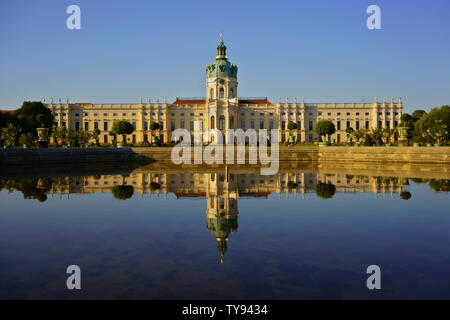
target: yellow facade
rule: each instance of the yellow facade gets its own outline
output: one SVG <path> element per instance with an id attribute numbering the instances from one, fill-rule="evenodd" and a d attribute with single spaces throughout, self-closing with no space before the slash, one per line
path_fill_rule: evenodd
<path id="1" fill-rule="evenodd" d="M 403 105 L 401 99 L 378 102 L 376 98 L 373 103 L 316 103 L 293 99 L 272 103 L 265 97 L 243 98 L 238 96 L 237 66 L 229 62 L 225 54 L 226 47 L 221 40 L 216 61 L 207 65 L 206 98 L 178 98 L 171 103 L 147 100 L 132 104 L 104 104 L 59 102 L 46 104 L 53 113 L 58 126 L 70 127 L 75 130 L 81 129 L 91 131 L 98 127 L 100 131 L 100 143 L 111 143 L 114 137 L 107 135 L 115 121 L 124 119 L 130 121 L 135 127 L 134 133 L 128 136 L 128 143 L 138 144 L 151 141 L 151 135 L 156 135 L 164 143 L 170 142 L 173 130 L 180 128 L 190 130 L 193 136 L 194 121 L 202 121 L 202 130 L 219 129 L 225 134 L 227 129 L 279 129 L 279 142 L 287 141 L 289 136 L 293 135 L 296 142 L 317 142 L 318 138 L 314 131 L 315 124 L 324 118 L 335 123 L 336 133 L 329 137 L 339 143 L 345 142 L 347 135 L 345 131 L 349 126 L 356 130 L 362 128 L 371 129 L 379 127 L 395 128 L 400 121 Z M 151 121 L 160 124 L 160 129 L 153 132 L 149 130 Z M 290 131 L 286 129 L 289 122 L 296 122 L 298 129 Z M 118 137 L 120 143 L 122 138 Z"/>

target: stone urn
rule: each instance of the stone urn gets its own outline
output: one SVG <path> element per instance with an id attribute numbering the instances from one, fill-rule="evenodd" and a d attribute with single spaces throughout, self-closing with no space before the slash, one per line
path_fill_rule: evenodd
<path id="1" fill-rule="evenodd" d="M 289 136 L 289 145 L 294 145 L 294 136 Z"/>
<path id="2" fill-rule="evenodd" d="M 408 146 L 408 140 L 409 128 L 407 127 L 398 127 L 397 129 L 399 134 L 398 141 L 399 146 Z"/>
<path id="3" fill-rule="evenodd" d="M 38 140 L 38 148 L 48 148 L 49 140 L 48 142 L 48 137 L 49 129 L 44 127 L 40 127 L 42 128 L 37 128 Z"/>
<path id="4" fill-rule="evenodd" d="M 153 136 L 152 134 L 151 140 L 151 144 L 153 145 L 157 145 L 159 140 L 157 136 Z"/>

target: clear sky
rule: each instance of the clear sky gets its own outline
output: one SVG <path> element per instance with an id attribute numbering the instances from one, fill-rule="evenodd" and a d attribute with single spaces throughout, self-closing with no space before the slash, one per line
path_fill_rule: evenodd
<path id="1" fill-rule="evenodd" d="M 222 28 L 229 59 L 238 65 L 239 96 L 267 96 L 272 101 L 305 97 L 306 102 L 369 102 L 391 96 L 403 98 L 406 113 L 418 108 L 426 109 L 450 103 L 450 0 L 383 1 L 375 0 L 310 0 L 306 1 L 268 0 L 178 1 L 28 0 L 0 1 L 0 109 L 16 109 L 25 101 L 67 97 L 73 102 L 116 103 L 139 102 L 140 97 L 165 98 L 205 96 L 205 65 L 214 60 L 220 32 Z M 81 30 L 69 30 L 66 26 L 66 7 L 75 3 L 81 7 Z M 371 3 L 381 7 L 381 30 L 370 30 L 366 28 L 367 8 Z"/>

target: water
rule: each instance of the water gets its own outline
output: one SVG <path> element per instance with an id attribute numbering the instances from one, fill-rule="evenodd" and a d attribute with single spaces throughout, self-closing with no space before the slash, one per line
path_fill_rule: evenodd
<path id="1" fill-rule="evenodd" d="M 222 299 L 276 299 L 351 298 L 364 299 L 393 298 L 429 298 L 450 299 L 450 221 L 449 200 L 450 180 L 437 179 L 447 172 L 435 167 L 412 175 L 410 171 L 397 170 L 396 175 L 384 176 L 379 171 L 360 169 L 356 175 L 341 169 L 283 168 L 277 176 L 260 176 L 259 171 L 251 168 L 203 168 L 192 169 L 152 165 L 140 167 L 119 168 L 75 169 L 39 168 L 3 171 L 0 196 L 0 299 L 18 298 L 71 299 L 75 298 Z M 66 267 L 73 264 L 80 266 L 82 273 L 82 289 L 69 291 L 66 287 Z M 368 290 L 366 267 L 377 264 L 381 269 L 381 290 Z M 68 178 L 68 172 L 77 172 Z"/>

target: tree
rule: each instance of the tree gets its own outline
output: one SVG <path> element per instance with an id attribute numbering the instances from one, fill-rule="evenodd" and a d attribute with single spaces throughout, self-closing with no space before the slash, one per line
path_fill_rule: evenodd
<path id="1" fill-rule="evenodd" d="M 126 136 L 127 134 L 131 134 L 134 130 L 134 128 L 132 124 L 129 121 L 125 120 L 119 120 L 115 122 L 114 123 L 111 131 L 113 134 L 117 134 L 122 135 L 123 139 L 123 143 L 126 144 Z"/>
<path id="2" fill-rule="evenodd" d="M 345 131 L 348 135 L 349 135 L 353 134 L 354 130 L 352 127 L 347 127 Z"/>
<path id="3" fill-rule="evenodd" d="M 325 120 L 320 120 L 316 125 L 314 129 L 315 133 L 316 133 L 320 136 L 324 136 L 334 134 L 336 130 L 333 122 L 323 119 Z"/>
<path id="4" fill-rule="evenodd" d="M 21 131 L 17 128 L 11 123 L 9 123 L 6 127 L 2 128 L 0 134 L 0 140 L 2 141 L 3 145 L 7 147 L 11 147 L 15 145 L 18 136 L 20 132 Z"/>
<path id="5" fill-rule="evenodd" d="M 100 130 L 97 128 L 95 128 L 92 133 L 92 137 L 94 138 L 96 146 L 99 146 L 99 140 Z"/>
<path id="6" fill-rule="evenodd" d="M 437 137 L 441 141 L 450 141 L 450 135 L 449 131 L 450 125 L 450 106 L 446 105 L 439 108 L 433 108 L 428 114 L 424 114 L 414 125 L 414 131 L 415 139 L 425 142 L 432 143 Z"/>
<path id="7" fill-rule="evenodd" d="M 78 139 L 79 143 L 82 147 L 86 147 L 88 143 L 91 138 L 91 134 L 87 131 L 83 130 L 80 130 L 76 132 L 76 135 Z"/>
<path id="8" fill-rule="evenodd" d="M 64 143 L 65 138 L 67 133 L 66 131 L 67 131 L 65 127 L 56 127 L 52 133 L 52 136 L 54 140 L 54 143 L 61 144 L 59 143 Z"/>
<path id="9" fill-rule="evenodd" d="M 366 130 L 362 128 L 360 129 L 359 129 L 353 132 L 353 135 L 356 141 L 358 142 L 362 142 L 362 141 L 366 134 Z"/>
<path id="10" fill-rule="evenodd" d="M 51 131 L 54 125 L 54 117 L 51 111 L 40 102 L 36 101 L 24 101 L 21 108 L 17 109 L 14 114 L 17 118 L 18 124 L 24 133 L 32 133 L 37 138 L 37 133 L 36 129 L 43 126 L 47 128 Z"/>
<path id="11" fill-rule="evenodd" d="M 34 144 L 36 140 L 34 135 L 30 133 L 24 133 L 20 134 L 18 141 L 20 145 L 26 146 L 30 146 Z"/>
<path id="12" fill-rule="evenodd" d="M 413 122 L 417 122 L 422 116 L 426 115 L 426 112 L 423 110 L 416 110 L 412 113 L 411 117 Z"/>
<path id="13" fill-rule="evenodd" d="M 291 120 L 288 124 L 288 130 L 296 130 L 298 127 L 296 123 L 292 121 Z"/>

